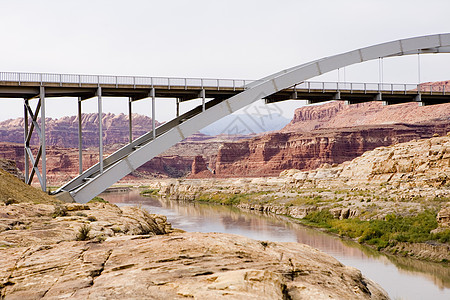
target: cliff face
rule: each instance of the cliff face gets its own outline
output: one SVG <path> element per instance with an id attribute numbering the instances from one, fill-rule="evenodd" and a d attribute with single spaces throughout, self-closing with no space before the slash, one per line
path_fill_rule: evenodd
<path id="1" fill-rule="evenodd" d="M 128 181 L 133 181 L 137 179 L 175 177 L 181 177 L 187 175 L 190 171 L 193 158 L 189 156 L 168 155 L 166 156 L 159 156 L 149 161 L 124 179 Z M 46 152 L 47 156 L 47 179 L 50 185 L 58 185 L 71 179 L 78 175 L 78 150 L 73 148 L 67 148 L 52 146 L 47 148 Z M 24 172 L 24 150 L 22 144 L 4 143 L 0 143 L 0 159 L 14 161 L 18 169 Z M 98 150 L 93 148 L 83 150 L 83 170 L 87 169 L 98 162 Z M 105 154 L 110 154 L 108 150 Z"/>
<path id="2" fill-rule="evenodd" d="M 274 133 L 243 141 L 231 143 L 225 143 L 219 150 L 215 167 L 215 172 L 218 177 L 253 176 L 272 176 L 277 175 L 282 171 L 288 169 L 310 170 L 319 167 L 324 164 L 338 164 L 361 155 L 365 152 L 380 146 L 387 146 L 398 143 L 409 141 L 413 139 L 429 138 L 435 133 L 443 135 L 450 129 L 450 123 L 445 122 L 432 124 L 412 125 L 403 124 L 372 126 L 363 126 L 348 128 L 315 130 L 311 132 L 284 132 Z"/>
<path id="3" fill-rule="evenodd" d="M 78 118 L 75 116 L 70 116 L 57 119 L 46 118 L 46 142 L 48 145 L 72 148 L 78 147 Z M 123 114 L 116 115 L 109 113 L 103 115 L 102 122 L 104 132 L 103 137 L 104 144 L 120 144 L 127 143 L 129 134 L 128 124 L 128 116 Z M 0 141 L 12 143 L 23 143 L 24 122 L 23 118 L 17 118 L 0 122 Z M 95 147 L 99 145 L 98 128 L 98 114 L 82 114 L 82 125 L 83 147 Z M 135 138 L 151 130 L 152 128 L 152 122 L 151 118 L 141 115 L 133 114 L 133 135 Z M 37 145 L 38 141 L 37 135 L 33 135 L 31 143 Z M 156 126 L 161 124 L 155 120 Z"/>
<path id="4" fill-rule="evenodd" d="M 156 177 L 181 177 L 189 174 L 194 157 L 201 154 L 205 162 L 203 169 L 194 171 L 195 178 L 206 177 L 276 176 L 282 170 L 294 168 L 304 170 L 314 169 L 325 163 L 332 164 L 347 161 L 379 146 L 388 146 L 395 143 L 430 137 L 435 133 L 442 135 L 449 131 L 450 117 L 450 103 L 424 107 L 420 107 L 415 103 L 385 106 L 378 102 L 349 105 L 337 101 L 319 105 L 301 107 L 296 110 L 293 120 L 281 131 L 245 140 L 240 136 L 238 142 L 229 143 L 237 137 L 220 136 L 214 137 L 197 134 L 181 142 L 137 170 L 129 179 Z M 78 173 L 78 156 L 76 148 L 78 144 L 78 122 L 76 117 L 65 117 L 57 120 L 49 119 L 47 124 L 48 164 L 49 177 L 62 182 Z M 128 116 L 122 115 L 105 114 L 103 118 L 105 152 L 110 153 L 128 141 Z M 98 161 L 98 138 L 97 128 L 98 124 L 97 114 L 83 115 L 83 148 L 93 147 L 83 151 L 84 170 Z M 23 119 L 0 122 L 0 141 L 23 143 Z M 0 158 L 15 160 L 18 167 L 23 171 L 23 145 L 14 145 L 0 144 Z M 135 138 L 151 129 L 151 119 L 145 116 L 135 115 L 133 119 L 133 130 Z M 206 165 L 215 172 L 206 171 Z"/>
<path id="5" fill-rule="evenodd" d="M 409 123 L 411 124 L 436 120 L 441 121 L 450 120 L 450 103 L 438 105 L 421 107 L 414 103 L 409 103 L 387 106 L 383 106 L 381 102 L 371 102 L 351 105 L 347 105 L 342 101 L 335 101 L 321 105 L 306 106 L 296 109 L 293 119 L 287 126 L 283 128 L 282 132 L 295 131 L 309 131 L 322 128 L 336 128 L 366 125 L 391 124 L 398 123 Z"/>
<path id="6" fill-rule="evenodd" d="M 147 162 L 131 174 L 127 176 L 124 180 L 129 182 L 143 180 L 150 178 L 176 178 L 188 175 L 191 171 L 191 167 L 195 157 L 199 155 L 209 161 L 211 166 L 215 161 L 218 149 L 225 141 L 229 141 L 237 137 L 230 137 L 224 136 L 214 137 L 206 136 L 202 134 L 194 134 L 194 135 L 179 143 L 160 155 Z M 53 146 L 51 145 L 47 147 L 47 178 L 50 185 L 58 185 L 69 180 L 78 175 L 78 149 L 59 146 Z M 10 160 L 15 162 L 16 166 L 22 171 L 24 171 L 24 151 L 23 144 L 19 143 L 8 143 L 0 142 L 0 159 Z M 98 151 L 97 147 L 83 149 L 83 171 L 98 162 Z M 116 144 L 112 145 L 106 145 L 104 153 L 107 155 L 118 149 L 122 144 Z M 37 151 L 37 146 L 32 147 L 35 155 Z M 211 174 L 208 170 L 204 175 Z M 118 133 L 117 138 L 121 137 Z"/>
<path id="7" fill-rule="evenodd" d="M 388 106 L 384 106 L 379 102 L 373 102 L 351 105 L 347 105 L 342 101 L 335 101 L 321 105 L 304 106 L 296 110 L 292 121 L 281 131 L 242 141 L 231 143 L 226 143 L 220 148 L 215 163 L 208 165 L 214 169 L 216 176 L 223 177 L 256 176 L 267 176 L 278 175 L 280 171 L 292 168 L 303 170 L 309 170 L 320 167 L 323 163 L 336 164 L 351 160 L 367 151 L 380 146 L 387 146 L 397 143 L 409 141 L 413 139 L 429 138 L 434 134 L 445 135 L 450 127 L 450 103 L 431 106 L 421 107 L 414 103 L 410 103 Z"/>

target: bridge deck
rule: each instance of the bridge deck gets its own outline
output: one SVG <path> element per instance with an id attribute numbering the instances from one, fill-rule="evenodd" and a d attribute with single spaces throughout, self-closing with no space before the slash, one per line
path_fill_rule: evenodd
<path id="1" fill-rule="evenodd" d="M 171 82 L 168 77 L 165 84 L 138 84 L 69 82 L 14 81 L 0 80 L 0 98 L 31 99 L 38 96 L 41 87 L 45 87 L 45 97 L 79 97 L 83 100 L 95 97 L 98 87 L 102 86 L 102 97 L 130 97 L 133 101 L 149 97 L 150 90 L 154 87 L 157 98 L 176 98 L 180 101 L 186 101 L 199 98 L 200 93 L 204 90 L 206 98 L 225 99 L 238 94 L 247 88 L 242 84 L 253 82 L 249 80 L 210 79 L 215 85 L 210 83 L 206 85 L 208 79 L 196 79 L 200 84 L 194 84 L 190 81 L 195 79 L 180 79 L 176 82 Z M 445 86 L 404 84 L 393 84 L 333 82 L 304 82 L 290 88 L 282 90 L 265 98 L 266 102 L 270 103 L 288 100 L 307 100 L 311 103 L 315 103 L 333 100 L 346 100 L 350 103 L 358 103 L 372 101 L 383 101 L 387 104 L 393 104 L 409 102 L 421 102 L 425 105 L 445 103 L 450 101 L 450 91 L 446 91 Z"/>

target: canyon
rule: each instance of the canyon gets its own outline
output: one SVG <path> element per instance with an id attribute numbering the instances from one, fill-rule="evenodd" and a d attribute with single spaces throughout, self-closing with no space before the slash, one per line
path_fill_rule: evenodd
<path id="1" fill-rule="evenodd" d="M 46 145 L 68 148 L 78 148 L 78 118 L 75 116 L 67 116 L 56 119 L 46 118 Z M 104 133 L 102 142 L 106 145 L 123 144 L 129 142 L 129 126 L 128 115 L 120 114 L 104 113 L 102 119 L 102 124 Z M 81 120 L 83 139 L 83 148 L 98 147 L 99 141 L 98 129 L 99 125 L 98 114 L 92 113 L 87 114 L 82 114 Z M 24 118 L 18 118 L 16 119 L 11 119 L 0 122 L 0 141 L 7 143 L 23 143 L 24 129 Z M 133 123 L 132 130 L 134 138 L 143 135 L 152 129 L 152 119 L 146 116 L 133 113 L 132 118 Z M 31 138 L 30 145 L 36 145 L 39 143 L 38 137 L 35 133 Z M 155 120 L 155 125 L 158 126 L 162 124 Z M 40 124 L 40 118 L 36 121 Z"/>
<path id="2" fill-rule="evenodd" d="M 434 134 L 443 135 L 450 130 L 449 104 L 421 107 L 414 103 L 385 106 L 378 102 L 347 105 L 340 100 L 319 105 L 304 106 L 296 109 L 292 121 L 281 130 L 253 136 L 237 135 L 226 135 L 210 136 L 200 133 L 196 133 L 148 162 L 131 174 L 124 178 L 122 182 L 137 182 L 152 178 L 176 178 L 183 177 L 198 178 L 275 176 L 287 169 L 311 170 L 326 164 L 332 165 L 348 161 L 368 151 L 380 146 L 387 146 L 416 139 L 429 138 Z M 49 119 L 47 129 L 47 168 L 50 185 L 59 185 L 78 174 L 77 127 L 78 122 L 76 117 L 65 117 L 60 119 Z M 0 158 L 14 160 L 19 169 L 24 170 L 24 156 L 22 143 L 23 129 L 23 119 L 0 121 Z M 128 116 L 122 114 L 116 115 L 108 113 L 103 116 L 105 154 L 109 154 L 128 142 Z M 94 114 L 87 114 L 82 116 L 83 132 L 83 170 L 98 162 L 97 137 L 98 116 Z M 133 115 L 133 136 L 136 137 L 151 130 L 151 119 L 145 116 Z M 33 136 L 32 145 L 37 142 Z"/>
<path id="3" fill-rule="evenodd" d="M 352 159 L 361 155 L 365 152 L 380 146 L 387 146 L 416 139 L 429 138 L 434 134 L 444 135 L 450 130 L 450 104 L 421 107 L 414 103 L 409 103 L 390 106 L 384 106 L 378 102 L 373 102 L 350 105 L 346 105 L 341 101 L 335 101 L 321 105 L 305 106 L 297 109 L 291 122 L 280 131 L 269 133 L 244 140 L 224 144 L 220 147 L 215 161 L 210 161 L 207 165 L 212 172 L 205 172 L 206 166 L 202 168 L 198 166 L 191 176 L 192 178 L 209 177 L 244 177 L 273 176 L 287 169 L 311 170 L 319 167 L 324 164 L 338 164 Z"/>
<path id="4" fill-rule="evenodd" d="M 244 137 L 240 135 L 226 136 L 228 135 L 208 136 L 200 133 L 196 133 L 142 166 L 123 180 L 127 182 L 132 182 L 149 178 L 182 177 L 190 173 L 193 160 L 196 155 L 201 155 L 209 159 L 216 155 L 218 148 L 226 141 L 230 141 Z M 59 185 L 78 175 L 78 119 L 73 116 L 56 119 L 48 119 L 46 127 L 47 159 L 47 177 L 50 185 Z M 0 158 L 13 161 L 20 170 L 24 172 L 23 118 L 0 121 Z M 116 115 L 109 113 L 103 115 L 102 123 L 104 132 L 103 142 L 105 155 L 113 153 L 128 142 L 128 116 L 122 114 Z M 98 114 L 82 114 L 83 145 L 82 157 L 84 170 L 98 162 Z M 153 127 L 151 118 L 133 113 L 133 137 L 135 138 L 146 133 Z M 38 135 L 33 134 L 31 141 L 33 152 L 37 153 Z M 162 123 L 155 121 L 157 127 Z"/>

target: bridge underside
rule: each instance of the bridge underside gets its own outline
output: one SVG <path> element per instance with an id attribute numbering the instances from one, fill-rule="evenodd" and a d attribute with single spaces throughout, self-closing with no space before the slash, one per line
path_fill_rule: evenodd
<path id="1" fill-rule="evenodd" d="M 272 103 L 289 100 L 307 100 L 310 104 L 336 100 L 345 100 L 349 104 L 377 101 L 381 101 L 387 105 L 411 102 L 417 102 L 421 105 L 429 105 L 447 103 L 450 97 L 450 91 L 445 92 L 445 85 L 438 90 L 436 86 L 423 86 L 423 91 L 418 91 L 417 88 L 408 90 L 390 90 L 389 84 L 384 84 L 388 89 L 337 89 L 339 83 L 328 83 L 335 84 L 337 88 L 310 89 L 293 87 L 275 93 L 264 98 L 266 103 Z M 71 86 L 46 84 L 42 86 L 38 82 L 22 84 L 10 82 L 0 82 L 0 98 L 34 99 L 39 97 L 42 87 L 45 87 L 45 98 L 61 97 L 75 97 L 84 100 L 96 97 L 98 93 L 98 86 Z M 178 87 L 154 86 L 155 98 L 174 98 L 181 102 L 199 99 L 203 92 L 206 99 L 225 100 L 246 90 L 242 87 L 236 88 L 218 87 L 205 88 L 193 87 Z M 149 98 L 152 90 L 151 86 L 132 87 L 124 85 L 119 86 L 102 86 L 102 97 L 121 97 L 129 99 L 133 102 L 139 100 Z M 348 83 L 341 83 L 347 86 Z"/>
<path id="2" fill-rule="evenodd" d="M 387 105 L 409 102 L 416 102 L 422 105 L 430 105 L 450 102 L 450 97 L 443 86 L 404 85 L 380 84 L 370 87 L 365 84 L 333 83 L 331 87 L 325 84 L 309 83 L 305 80 L 345 66 L 383 57 L 425 53 L 450 53 L 450 34 L 440 34 L 390 42 L 361 49 L 325 58 L 285 70 L 249 84 L 238 84 L 233 80 L 231 85 L 221 87 L 219 79 L 216 85 L 203 85 L 203 80 L 199 80 L 202 84 L 187 84 L 188 80 L 177 80 L 178 84 L 171 84 L 170 79 L 163 85 L 143 84 L 135 84 L 137 78 L 131 78 L 133 83 L 121 84 L 122 78 L 113 78 L 113 83 L 100 81 L 100 77 L 94 77 L 94 82 L 74 82 L 31 80 L 0 80 L 0 97 L 25 99 L 25 120 L 30 117 L 31 127 L 25 122 L 25 148 L 29 148 L 29 140 L 34 128 L 39 134 L 42 152 L 35 160 L 30 152 L 26 152 L 26 177 L 30 183 L 32 179 L 28 178 L 28 160 L 31 160 L 33 173 L 40 173 L 36 163 L 42 156 L 42 179 L 41 184 L 45 191 L 45 97 L 77 97 L 79 101 L 78 119 L 80 122 L 82 100 L 97 96 L 99 121 L 102 115 L 102 97 L 129 97 L 129 112 L 131 118 L 131 102 L 150 97 L 152 101 L 152 118 L 154 123 L 155 98 L 177 98 L 177 117 L 146 134 L 132 141 L 124 147 L 103 159 L 102 131 L 101 120 L 99 124 L 99 155 L 102 159 L 97 164 L 82 172 L 80 163 L 80 175 L 61 187 L 56 193 L 66 193 L 78 202 L 86 202 L 146 162 L 197 131 L 219 119 L 240 109 L 260 99 L 265 99 L 266 104 L 291 99 L 301 99 L 313 103 L 335 100 L 344 100 L 351 104 L 372 101 L 382 101 Z M 179 116 L 179 102 L 201 98 L 202 104 Z M 28 101 L 34 98 L 40 98 L 35 111 L 30 108 Z M 42 124 L 36 123 L 40 111 Z M 55 75 L 60 78 L 71 75 Z M 81 138 L 81 123 L 78 136 Z M 80 143 L 80 162 L 82 148 Z M 206 101 L 206 97 L 213 100 Z"/>
<path id="3" fill-rule="evenodd" d="M 403 91 L 358 91 L 342 90 L 336 91 L 332 90 L 318 91 L 313 92 L 309 91 L 297 90 L 295 94 L 279 93 L 268 97 L 264 100 L 267 104 L 290 100 L 306 100 L 308 104 L 312 104 L 335 100 L 341 100 L 346 101 L 347 104 L 354 104 L 375 101 L 380 101 L 385 105 L 392 105 L 411 102 L 417 102 L 422 106 L 441 104 L 450 102 L 450 94 L 442 92 L 431 92 Z"/>

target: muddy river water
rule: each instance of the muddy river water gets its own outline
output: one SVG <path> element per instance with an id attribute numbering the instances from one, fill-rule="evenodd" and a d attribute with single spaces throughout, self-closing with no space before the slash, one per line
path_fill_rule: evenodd
<path id="1" fill-rule="evenodd" d="M 303 243 L 319 249 L 339 260 L 344 264 L 357 268 L 367 277 L 380 284 L 388 293 L 392 299 L 450 299 L 450 268 L 437 264 L 401 257 L 383 255 L 371 249 L 350 241 L 346 241 L 331 235 L 290 222 L 280 217 L 242 211 L 236 208 L 224 206 L 193 203 L 179 202 L 140 196 L 136 189 L 129 192 L 109 193 L 99 195 L 107 200 L 120 206 L 127 205 L 140 206 L 152 213 L 166 215 L 173 227 L 192 232 L 219 232 L 236 234 L 259 240 L 279 242 L 294 242 Z"/>

